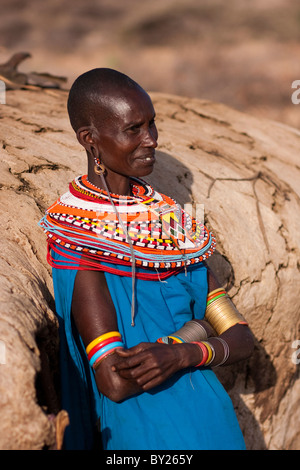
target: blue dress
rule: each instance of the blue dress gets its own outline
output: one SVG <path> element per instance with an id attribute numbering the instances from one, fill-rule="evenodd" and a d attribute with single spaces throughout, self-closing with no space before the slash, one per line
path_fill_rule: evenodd
<path id="1" fill-rule="evenodd" d="M 120 403 L 113 402 L 98 392 L 92 371 L 88 363 L 83 344 L 73 324 L 71 313 L 71 306 L 76 270 L 60 269 L 53 268 L 53 278 L 56 308 L 60 326 L 62 397 L 62 407 L 69 412 L 70 424 L 66 431 L 65 445 L 67 449 L 92 449 L 95 423 L 100 421 L 103 450 L 238 450 L 245 449 L 244 440 L 230 398 L 212 370 L 208 368 L 196 368 L 180 371 L 161 385 L 151 390 L 127 399 Z M 131 347 L 141 342 L 154 342 L 160 337 L 176 331 L 192 318 L 202 319 L 204 317 L 207 292 L 207 275 L 205 265 L 199 264 L 163 281 L 136 280 L 136 297 L 135 326 L 131 326 L 131 278 L 108 273 L 104 273 L 116 310 L 119 330 L 127 347 Z"/>

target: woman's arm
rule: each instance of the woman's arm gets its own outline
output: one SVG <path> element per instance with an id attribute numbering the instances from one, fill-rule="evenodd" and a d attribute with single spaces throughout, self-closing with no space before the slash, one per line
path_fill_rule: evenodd
<path id="1" fill-rule="evenodd" d="M 122 377 L 126 379 L 135 380 L 142 391 L 146 391 L 160 384 L 170 377 L 177 371 L 186 368 L 196 366 L 201 363 L 204 357 L 200 347 L 192 343 L 163 344 L 157 343 L 139 343 L 141 344 L 127 350 L 120 350 L 115 353 L 121 359 L 111 367 L 115 371 Z M 213 360 L 209 365 L 214 368 L 222 363 L 225 365 L 229 365 L 248 358 L 252 354 L 253 348 L 253 337 L 248 327 L 244 325 L 237 324 L 230 328 L 220 336 L 216 337 L 211 337 L 207 340 L 213 347 L 215 352 L 215 356 Z M 228 356 L 225 362 L 223 362 L 226 351 L 220 338 L 224 340 L 228 348 Z"/>
<path id="2" fill-rule="evenodd" d="M 133 395 L 150 389 L 155 386 L 159 385 L 179 370 L 197 365 L 203 360 L 203 354 L 199 346 L 191 343 L 173 344 L 141 343 L 129 349 L 121 349 L 104 359 L 97 368 L 95 374 L 96 381 L 99 391 L 114 401 L 121 401 Z M 72 312 L 77 329 L 83 341 L 86 346 L 97 337 L 109 331 L 118 330 L 116 312 L 109 292 L 104 273 L 96 271 L 78 271 L 75 282 L 72 306 Z M 246 325 L 235 325 L 220 336 L 227 342 L 230 353 L 226 365 L 246 358 L 251 354 L 253 346 L 252 334 Z M 215 338 L 209 338 L 215 350 L 215 357 L 210 366 L 218 365 L 224 357 L 224 348 L 221 342 Z"/>
<path id="3" fill-rule="evenodd" d="M 72 303 L 72 313 L 76 327 L 86 347 L 96 338 L 110 331 L 118 331 L 117 319 L 115 310 L 106 281 L 104 273 L 97 271 L 78 271 L 75 280 Z M 123 379 L 115 372 L 110 367 L 118 361 L 118 356 L 114 354 L 104 359 L 95 372 L 95 379 L 99 392 L 104 394 L 114 401 L 118 401 L 124 397 L 137 393 L 141 391 L 137 384 L 133 381 Z"/>
<path id="4" fill-rule="evenodd" d="M 229 356 L 224 365 L 229 365 L 242 360 L 246 359 L 251 356 L 254 348 L 254 341 L 252 333 L 248 326 L 243 324 L 236 324 L 220 335 L 218 337 L 225 340 L 229 348 Z M 211 364 L 211 366 L 218 365 L 219 359 L 224 352 L 224 348 L 221 343 L 216 339 L 217 335 L 215 334 L 215 338 L 209 338 L 209 341 L 213 346 L 216 351 L 216 356 L 214 360 Z M 208 293 L 216 289 L 220 288 L 220 285 L 213 273 L 211 269 L 207 266 L 208 280 Z"/>
<path id="5" fill-rule="evenodd" d="M 194 345 L 186 345 L 182 348 L 154 343 L 141 343 L 128 350 L 118 350 L 113 354 L 105 358 L 96 369 L 95 374 L 96 383 L 99 391 L 114 401 L 119 401 L 150 388 L 161 383 L 177 371 L 190 365 L 195 365 L 201 358 L 199 348 Z M 106 281 L 104 273 L 96 271 L 79 271 L 76 276 L 72 302 L 72 313 L 76 327 L 86 347 L 89 343 L 99 336 L 107 332 L 118 330 L 117 319 L 115 310 Z"/>
<path id="6" fill-rule="evenodd" d="M 120 358 L 123 357 L 125 361 L 120 361 L 113 367 L 122 377 L 135 380 L 144 391 L 148 390 L 160 384 L 178 370 L 188 367 L 195 366 L 202 362 L 203 358 L 203 353 L 200 347 L 190 342 L 177 344 L 159 344 L 143 343 L 128 350 L 121 350 L 116 353 Z M 212 367 L 222 364 L 227 365 L 246 359 L 252 354 L 254 345 L 252 333 L 246 324 L 237 324 L 231 327 L 219 336 L 208 322 L 204 320 L 192 320 L 198 322 L 205 330 L 208 337 L 208 341 L 214 349 L 215 356 L 209 365 Z M 208 293 L 220 287 L 212 272 L 208 268 Z"/>

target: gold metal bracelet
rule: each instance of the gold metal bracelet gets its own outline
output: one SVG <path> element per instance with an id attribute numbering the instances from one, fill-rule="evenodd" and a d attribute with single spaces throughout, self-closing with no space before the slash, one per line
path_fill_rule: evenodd
<path id="1" fill-rule="evenodd" d="M 208 338 L 207 333 L 204 327 L 199 323 L 194 320 L 189 320 L 191 321 L 186 322 L 180 329 L 172 334 L 180 338 L 185 342 L 200 341 L 204 340 Z"/>
<path id="2" fill-rule="evenodd" d="M 240 322 L 245 322 L 245 320 L 241 314 L 238 311 L 228 296 L 226 296 L 217 299 L 210 304 L 206 309 L 205 318 L 211 325 L 219 335 L 223 333 L 231 327 Z"/>

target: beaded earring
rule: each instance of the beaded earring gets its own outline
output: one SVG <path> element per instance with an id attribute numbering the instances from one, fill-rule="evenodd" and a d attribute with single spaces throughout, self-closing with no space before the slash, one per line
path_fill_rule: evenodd
<path id="1" fill-rule="evenodd" d="M 95 157 L 95 161 L 94 172 L 98 175 L 103 175 L 105 172 L 105 167 L 97 157 Z"/>

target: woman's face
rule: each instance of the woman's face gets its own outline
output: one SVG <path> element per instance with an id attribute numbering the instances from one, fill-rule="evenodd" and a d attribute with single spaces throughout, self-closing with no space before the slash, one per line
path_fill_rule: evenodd
<path id="1" fill-rule="evenodd" d="M 100 159 L 106 169 L 106 177 L 112 188 L 114 181 L 120 181 L 120 177 L 127 178 L 131 176 L 140 177 L 150 174 L 152 172 L 155 161 L 155 149 L 157 145 L 158 134 L 155 122 L 155 111 L 151 100 L 147 93 L 138 89 L 125 91 L 120 97 L 113 96 L 107 99 L 106 106 L 108 110 L 105 119 L 96 116 L 94 124 L 97 130 L 96 142 Z"/>

